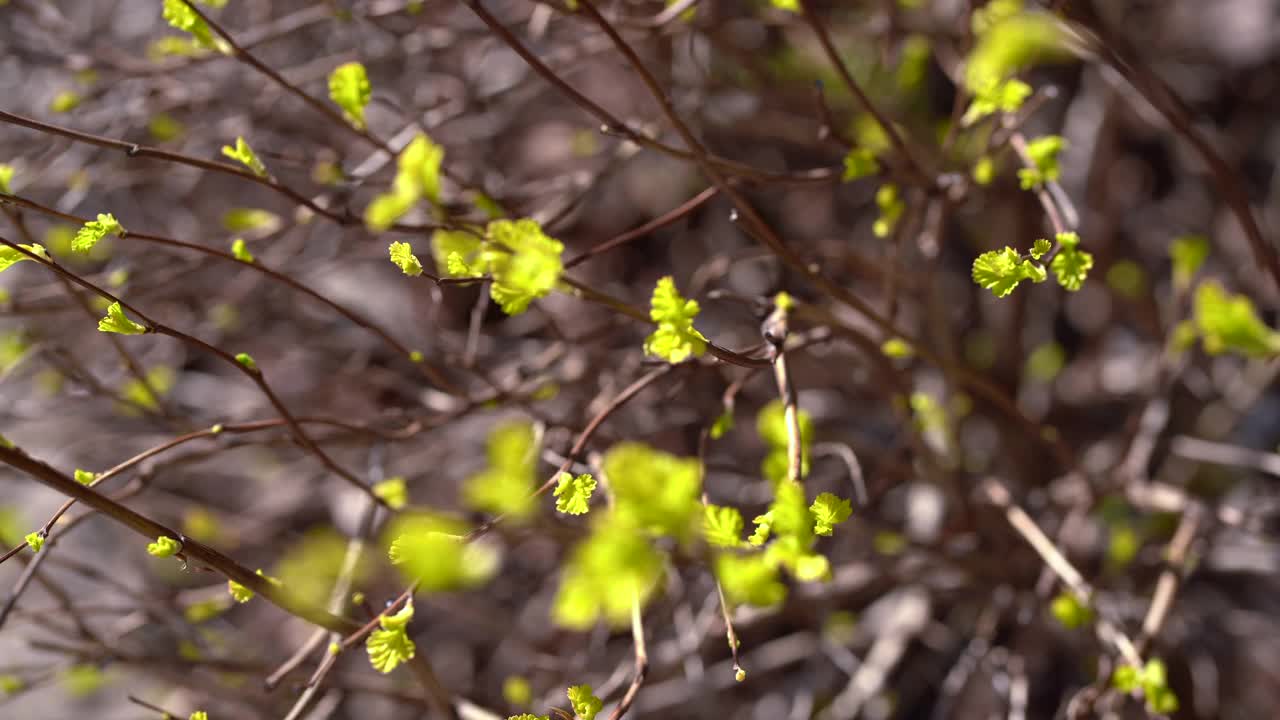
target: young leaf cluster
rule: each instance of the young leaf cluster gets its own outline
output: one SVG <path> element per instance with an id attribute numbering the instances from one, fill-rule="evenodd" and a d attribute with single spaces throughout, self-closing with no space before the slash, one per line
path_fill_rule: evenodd
<path id="1" fill-rule="evenodd" d="M 338 66 L 329 74 L 328 85 L 330 99 L 342 109 L 346 118 L 355 127 L 361 129 L 365 127 L 365 109 L 371 98 L 371 87 L 365 67 L 360 62 L 349 62 Z"/>
<path id="2" fill-rule="evenodd" d="M 1034 244 L 1027 258 L 1010 247 L 984 253 L 974 260 L 971 277 L 980 286 L 991 291 L 997 297 L 1006 297 L 1025 279 L 1037 283 L 1044 282 L 1048 277 L 1045 267 L 1037 261 L 1054 251 L 1046 239 L 1039 239 Z M 1069 291 L 1076 291 L 1081 288 L 1093 264 L 1093 254 L 1079 249 L 1079 237 L 1074 231 L 1056 234 L 1057 250 L 1049 265 L 1061 287 Z"/>
<path id="3" fill-rule="evenodd" d="M 487 581 L 496 570 L 498 559 L 494 551 L 483 543 L 462 543 L 467 527 L 455 518 L 433 512 L 416 512 L 398 516 L 389 524 L 384 537 L 389 547 L 388 558 L 400 570 L 406 582 L 418 582 L 421 590 L 428 592 L 441 592 L 471 587 Z"/>
<path id="4" fill-rule="evenodd" d="M 438 203 L 440 194 L 440 171 L 445 151 L 428 136 L 420 133 L 398 154 L 397 171 L 390 192 L 378 195 L 367 207 L 364 218 L 367 226 L 373 231 L 383 231 L 389 228 L 421 200 L 425 198 L 432 203 Z"/>
<path id="5" fill-rule="evenodd" d="M 532 493 L 536 488 L 535 472 L 538 458 L 537 433 L 532 423 L 520 419 L 501 423 L 494 427 L 488 438 L 486 451 L 488 468 L 468 478 L 463 485 L 463 499 L 470 508 L 488 513 L 509 515 L 516 520 L 526 518 L 537 509 Z"/>
<path id="6" fill-rule="evenodd" d="M 1178 710 L 1179 702 L 1175 693 L 1168 687 L 1167 672 L 1164 662 L 1158 659 L 1151 659 L 1141 668 L 1130 665 L 1122 665 L 1115 670 L 1112 677 L 1112 686 L 1124 693 L 1141 692 L 1146 700 L 1148 710 L 1155 714 L 1171 714 Z"/>
<path id="7" fill-rule="evenodd" d="M 379 618 L 379 628 L 370 633 L 366 641 L 366 650 L 372 667 L 380 673 L 389 673 L 401 664 L 413 658 L 416 652 L 416 647 L 413 641 L 408 637 L 407 628 L 414 615 L 413 603 L 411 597 L 402 609 L 393 615 L 382 614 Z"/>
<path id="8" fill-rule="evenodd" d="M 644 348 L 646 354 L 659 357 L 673 364 L 682 362 L 690 357 L 699 357 L 705 353 L 707 340 L 692 324 L 700 310 L 698 301 L 681 297 L 672 277 L 666 276 L 659 280 L 652 294 L 650 305 L 650 318 L 658 325 L 645 341 Z"/>

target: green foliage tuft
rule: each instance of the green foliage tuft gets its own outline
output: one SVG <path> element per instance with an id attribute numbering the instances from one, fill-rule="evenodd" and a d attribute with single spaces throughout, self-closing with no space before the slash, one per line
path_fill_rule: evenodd
<path id="1" fill-rule="evenodd" d="M 843 160 L 844 170 L 842 178 L 842 182 L 850 182 L 873 175 L 879 171 L 879 163 L 874 152 L 868 149 L 855 147 L 849 150 Z"/>
<path id="2" fill-rule="evenodd" d="M 1058 252 L 1050 263 L 1050 268 L 1055 274 L 1060 285 L 1069 291 L 1078 291 L 1082 286 L 1093 264 L 1093 258 L 1092 254 L 1078 249 L 1079 241 L 1079 236 L 1075 232 L 1057 233 Z"/>
<path id="3" fill-rule="evenodd" d="M 418 582 L 423 592 L 440 592 L 471 587 L 487 581 L 496 570 L 498 560 L 493 550 L 479 543 L 462 543 L 467 527 L 460 522 L 442 514 L 421 512 L 397 516 L 389 525 L 384 537 L 390 540 L 388 555 L 391 562 L 399 568 L 406 582 Z"/>
<path id="4" fill-rule="evenodd" d="M 652 294 L 650 308 L 650 317 L 657 325 L 657 329 L 646 339 L 644 347 L 646 354 L 657 356 L 673 364 L 682 362 L 690 357 L 698 357 L 705 353 L 707 340 L 692 324 L 700 310 L 698 301 L 681 297 L 670 275 L 659 280 Z"/>
<path id="5" fill-rule="evenodd" d="M 389 673 L 402 663 L 415 657 L 416 648 L 414 642 L 408 637 L 407 628 L 415 612 L 411 597 L 402 609 L 393 615 L 383 615 L 379 617 L 379 628 L 370 633 L 366 641 L 366 650 L 372 667 L 380 673 Z"/>
<path id="6" fill-rule="evenodd" d="M 603 701 L 592 694 L 592 687 L 588 685 L 577 685 L 567 688 L 567 696 L 570 701 L 575 716 L 581 720 L 593 720 L 603 707 Z"/>
<path id="7" fill-rule="evenodd" d="M 556 487 L 553 493 L 556 498 L 556 508 L 558 512 L 574 515 L 586 514 L 589 510 L 589 502 L 597 484 L 595 479 L 589 474 L 582 474 L 575 477 L 566 472 L 561 472 Z"/>
<path id="8" fill-rule="evenodd" d="M 232 255 L 239 261 L 247 263 L 253 263 L 255 259 L 254 255 L 247 250 L 246 244 L 244 238 L 235 238 L 232 243 L 231 248 Z"/>
<path id="9" fill-rule="evenodd" d="M 408 276 L 420 276 L 423 272 L 423 268 L 419 260 L 413 252 L 413 248 L 409 243 L 396 241 L 389 244 L 389 254 L 391 262 L 402 270 L 402 273 Z"/>
<path id="10" fill-rule="evenodd" d="M 1259 318 L 1251 300 L 1243 295 L 1229 295 L 1217 281 L 1205 281 L 1198 286 L 1193 302 L 1193 313 L 1196 326 L 1199 331 L 1205 351 L 1211 354 L 1232 352 L 1251 357 L 1269 357 L 1280 353 L 1280 333 L 1271 329 Z"/>
<path id="11" fill-rule="evenodd" d="M 490 288 L 490 297 L 509 315 L 516 315 L 525 311 L 532 300 L 546 296 L 557 284 L 563 271 L 563 243 L 544 234 L 540 225 L 532 219 L 496 220 L 489 223 L 486 232 L 488 240 L 481 253 L 481 261 L 493 278 Z"/>
<path id="12" fill-rule="evenodd" d="M 230 146 L 223 146 L 221 150 L 223 155 L 242 164 L 256 175 L 263 177 L 268 175 L 265 166 L 243 137 L 237 137 L 234 147 Z"/>
<path id="13" fill-rule="evenodd" d="M 833 534 L 834 526 L 844 521 L 850 517 L 852 510 L 850 501 L 839 497 L 831 493 L 823 492 L 815 499 L 809 509 L 815 519 L 814 532 L 818 535 L 829 536 Z"/>
<path id="14" fill-rule="evenodd" d="M 371 98 L 371 87 L 365 67 L 360 62 L 349 62 L 336 67 L 328 77 L 329 98 L 344 111 L 344 115 L 353 126 L 362 130 L 365 126 L 365 109 Z"/>
<path id="15" fill-rule="evenodd" d="M 71 250 L 80 253 L 86 253 L 93 249 L 96 244 L 109 234 L 124 235 L 124 229 L 111 213 L 99 213 L 96 220 L 87 222 L 77 231 L 72 241 Z"/>
<path id="16" fill-rule="evenodd" d="M 383 501 L 393 510 L 403 509 L 408 504 L 408 491 L 405 479 L 399 475 L 384 480 L 375 484 L 372 489 L 374 494 Z"/>
<path id="17" fill-rule="evenodd" d="M 146 327 L 128 318 L 119 302 L 114 302 L 108 307 L 106 317 L 100 320 L 98 327 L 99 331 L 128 335 L 144 334 L 148 331 Z"/>
<path id="18" fill-rule="evenodd" d="M 515 420 L 497 424 L 490 433 L 487 443 L 488 468 L 468 478 L 463 485 L 463 498 L 468 507 L 489 513 L 510 515 L 516 519 L 526 518 L 534 512 L 537 506 L 532 494 L 536 488 L 535 473 L 538 460 L 537 434 L 532 423 L 522 420 Z"/>
<path id="19" fill-rule="evenodd" d="M 146 549 L 149 554 L 156 557 L 161 558 L 171 557 L 181 550 L 182 544 L 177 540 L 171 537 L 165 536 L 158 536 L 156 541 L 148 544 Z"/>
<path id="20" fill-rule="evenodd" d="M 744 526 L 744 520 L 739 510 L 732 507 L 726 507 L 709 504 L 705 506 L 703 524 L 703 533 L 708 543 L 716 547 L 729 548 L 736 548 L 744 545 L 741 536 Z"/>

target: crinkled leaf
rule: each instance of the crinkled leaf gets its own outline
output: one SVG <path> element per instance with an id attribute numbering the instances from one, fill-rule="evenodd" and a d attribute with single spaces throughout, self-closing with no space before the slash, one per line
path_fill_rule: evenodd
<path id="1" fill-rule="evenodd" d="M 567 695 L 576 716 L 582 720 L 593 720 L 603 707 L 603 701 L 592 694 L 592 687 L 587 685 L 570 686 L 567 690 Z"/>
<path id="2" fill-rule="evenodd" d="M 841 523 L 850 517 L 852 510 L 850 501 L 839 497 L 831 493 L 823 492 L 815 499 L 810 507 L 810 511 L 814 517 L 814 532 L 819 535 L 829 536 L 833 534 L 834 525 Z"/>
<path id="3" fill-rule="evenodd" d="M 100 332 L 109 332 L 128 335 L 144 334 L 148 331 L 146 327 L 128 318 L 119 302 L 113 302 L 108 308 L 106 317 L 100 320 L 98 327 Z"/>
<path id="4" fill-rule="evenodd" d="M 423 272 L 422 265 L 414 253 L 411 244 L 404 242 L 392 242 L 389 246 L 389 254 L 391 262 L 401 269 L 404 274 L 410 276 L 420 276 Z"/>
<path id="5" fill-rule="evenodd" d="M 714 546 L 726 548 L 736 548 L 743 544 L 741 537 L 744 526 L 744 520 L 739 510 L 735 508 L 707 504 L 704 509 L 703 532 L 708 543 Z"/>
<path id="6" fill-rule="evenodd" d="M 532 300 L 546 296 L 556 285 L 563 270 L 563 244 L 545 234 L 537 222 L 530 219 L 515 220 L 496 220 L 489 223 L 487 233 L 490 242 L 485 244 L 480 260 L 494 278 L 489 288 L 491 297 L 509 315 L 516 315 L 525 311 Z"/>
<path id="7" fill-rule="evenodd" d="M 1078 249 L 1079 239 L 1075 232 L 1057 233 L 1059 250 L 1050 264 L 1050 268 L 1055 274 L 1060 285 L 1069 291 L 1076 291 L 1081 288 L 1093 264 L 1093 254 Z"/>
<path id="8" fill-rule="evenodd" d="M 349 62 L 336 67 L 328 77 L 329 98 L 342 109 L 347 119 L 357 128 L 365 128 L 364 111 L 371 98 L 371 88 L 365 67 L 360 62 Z"/>
<path id="9" fill-rule="evenodd" d="M 575 477 L 566 472 L 562 472 L 559 476 L 557 485 L 553 493 L 556 498 L 556 508 L 558 512 L 574 515 L 586 514 L 589 510 L 589 501 L 596 487 L 596 480 L 589 474 L 582 474 Z"/>
<path id="10" fill-rule="evenodd" d="M 87 222 L 77 231 L 72 241 L 71 247 L 74 252 L 87 253 L 101 240 L 109 234 L 122 234 L 124 230 L 119 222 L 110 213 L 99 213 L 96 220 Z"/>
<path id="11" fill-rule="evenodd" d="M 707 343 L 705 336 L 693 327 L 693 322 L 700 310 L 697 300 L 686 299 L 680 295 L 671 276 L 666 276 L 659 280 L 653 292 L 650 308 L 650 317 L 659 326 L 646 340 L 644 348 L 647 354 L 657 356 L 673 364 L 682 362 L 690 357 L 701 356 L 705 351 Z"/>

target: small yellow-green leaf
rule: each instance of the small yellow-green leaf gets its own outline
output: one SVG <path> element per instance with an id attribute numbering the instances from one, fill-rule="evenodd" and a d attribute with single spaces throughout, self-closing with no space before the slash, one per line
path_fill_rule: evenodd
<path id="1" fill-rule="evenodd" d="M 360 62 L 348 62 L 337 67 L 330 74 L 328 84 L 330 99 L 342 109 L 346 117 L 355 127 L 363 129 L 365 125 L 365 108 L 371 100 L 371 88 L 365 67 Z"/>

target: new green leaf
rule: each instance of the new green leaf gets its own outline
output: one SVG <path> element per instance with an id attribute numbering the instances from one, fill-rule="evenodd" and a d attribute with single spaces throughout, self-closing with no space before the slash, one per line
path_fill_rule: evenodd
<path id="1" fill-rule="evenodd" d="M 161 558 L 170 557 L 176 554 L 181 548 L 181 543 L 177 540 L 171 537 L 165 536 L 158 536 L 156 541 L 148 544 L 146 549 L 149 555 Z"/>
<path id="2" fill-rule="evenodd" d="M 119 222 L 110 213 L 99 213 L 96 220 L 87 222 L 77 231 L 72 241 L 71 247 L 74 252 L 87 253 L 101 240 L 109 234 L 123 234 L 124 230 Z"/>
<path id="3" fill-rule="evenodd" d="M 652 294 L 650 309 L 650 317 L 659 327 L 646 339 L 644 347 L 646 354 L 657 356 L 673 364 L 682 362 L 690 357 L 700 356 L 706 351 L 707 339 L 693 327 L 693 321 L 701 310 L 696 300 L 686 299 L 679 294 L 672 277 L 666 276 L 659 280 Z"/>
<path id="4" fill-rule="evenodd" d="M 1206 353 L 1217 354 L 1229 351 L 1252 357 L 1266 357 L 1280 353 L 1280 333 L 1269 328 L 1258 316 L 1251 300 L 1243 295 L 1229 295 L 1217 281 L 1205 281 L 1198 286 L 1193 302 L 1193 315 Z"/>
<path id="5" fill-rule="evenodd" d="M 241 262 L 252 263 L 255 261 L 255 257 L 247 249 L 244 238 L 235 238 L 232 243 L 231 247 L 231 251 L 234 257 Z"/>
<path id="6" fill-rule="evenodd" d="M 841 523 L 850 517 L 852 511 L 850 501 L 839 497 L 831 493 L 824 492 L 817 497 L 809 508 L 814 517 L 814 532 L 819 535 L 829 536 L 833 534 L 834 525 Z"/>
<path id="7" fill-rule="evenodd" d="M 557 485 L 553 493 L 556 498 L 556 508 L 558 512 L 574 515 L 586 514 L 589 509 L 589 502 L 597 484 L 595 479 L 589 474 L 582 474 L 575 477 L 565 471 L 559 474 Z"/>
<path id="8" fill-rule="evenodd" d="M 1076 291 L 1081 288 L 1093 264 L 1093 254 L 1078 249 L 1079 241 L 1079 236 L 1075 232 L 1057 233 L 1059 249 L 1050 264 L 1050 268 L 1055 274 L 1060 285 L 1069 291 Z"/>
<path id="9" fill-rule="evenodd" d="M 708 504 L 704 509 L 703 532 L 708 543 L 714 546 L 726 548 L 733 548 L 740 547 L 743 543 L 741 536 L 744 526 L 744 521 L 740 511 L 732 507 L 726 507 Z"/>
<path id="10" fill-rule="evenodd" d="M 498 220 L 490 222 L 487 228 L 488 241 L 481 253 L 481 260 L 493 278 L 490 288 L 490 296 L 509 315 L 516 315 L 525 311 L 532 300 L 546 296 L 556 285 L 563 270 L 562 252 L 564 248 L 562 243 L 544 234 L 540 225 L 532 219 Z"/>
<path id="11" fill-rule="evenodd" d="M 38 553 L 43 547 L 45 543 L 45 538 L 40 532 L 33 532 L 25 535 L 26 544 L 33 550 L 31 551 Z"/>
<path id="12" fill-rule="evenodd" d="M 390 509 L 397 510 L 404 508 L 408 501 L 408 493 L 405 479 L 400 476 L 395 476 L 376 483 L 372 488 L 374 495 L 384 501 Z"/>
<path id="13" fill-rule="evenodd" d="M 329 95 L 331 100 L 343 110 L 346 117 L 354 126 L 361 129 L 365 127 L 365 108 L 371 100 L 371 88 L 365 67 L 360 62 L 349 62 L 339 66 L 332 71 L 328 80 Z"/>
<path id="14" fill-rule="evenodd" d="M 128 318 L 119 302 L 114 302 L 108 307 L 107 316 L 100 320 L 98 326 L 99 332 L 108 332 L 127 335 L 143 334 L 147 332 L 146 327 Z"/>
<path id="15" fill-rule="evenodd" d="M 7 246 L 0 246 L 0 272 L 2 272 L 14 264 L 26 260 L 31 260 L 32 258 L 12 247 Z M 38 256 L 47 258 L 48 254 L 44 247 L 37 244 L 25 245 L 19 246 Z"/>
<path id="16" fill-rule="evenodd" d="M 849 182 L 873 175 L 879 170 L 879 165 L 874 152 L 868 149 L 854 147 L 844 156 L 844 170 L 842 178 L 843 182 Z"/>
<path id="17" fill-rule="evenodd" d="M 366 641 L 366 650 L 373 668 L 381 673 L 389 673 L 402 663 L 414 658 L 416 650 L 414 642 L 408 637 L 407 627 L 414 614 L 412 599 L 410 599 L 401 610 L 393 615 L 382 615 L 379 619 L 379 629 L 373 631 Z"/>
<path id="18" fill-rule="evenodd" d="M 567 696 L 570 701 L 573 711 L 579 720 L 593 720 L 603 707 L 603 701 L 592 694 L 592 687 L 587 685 L 570 686 L 567 690 Z"/>
<path id="19" fill-rule="evenodd" d="M 412 246 L 405 242 L 392 242 L 389 246 L 389 254 L 391 262 L 401 269 L 404 274 L 410 276 L 418 276 L 422 274 L 423 268 L 419 260 L 413 252 Z"/>
<path id="20" fill-rule="evenodd" d="M 235 147 L 229 146 L 223 146 L 221 151 L 223 155 L 242 164 L 255 174 L 262 177 L 266 177 L 268 173 L 264 165 L 243 137 L 236 137 Z"/>
<path id="21" fill-rule="evenodd" d="M 1047 276 L 1044 268 L 1028 260 L 1023 260 L 1016 250 L 1007 246 L 999 250 L 986 252 L 975 259 L 972 269 L 972 278 L 979 285 L 989 290 L 997 297 L 1006 297 L 1024 280 L 1030 280 L 1034 282 L 1042 282 Z"/>

